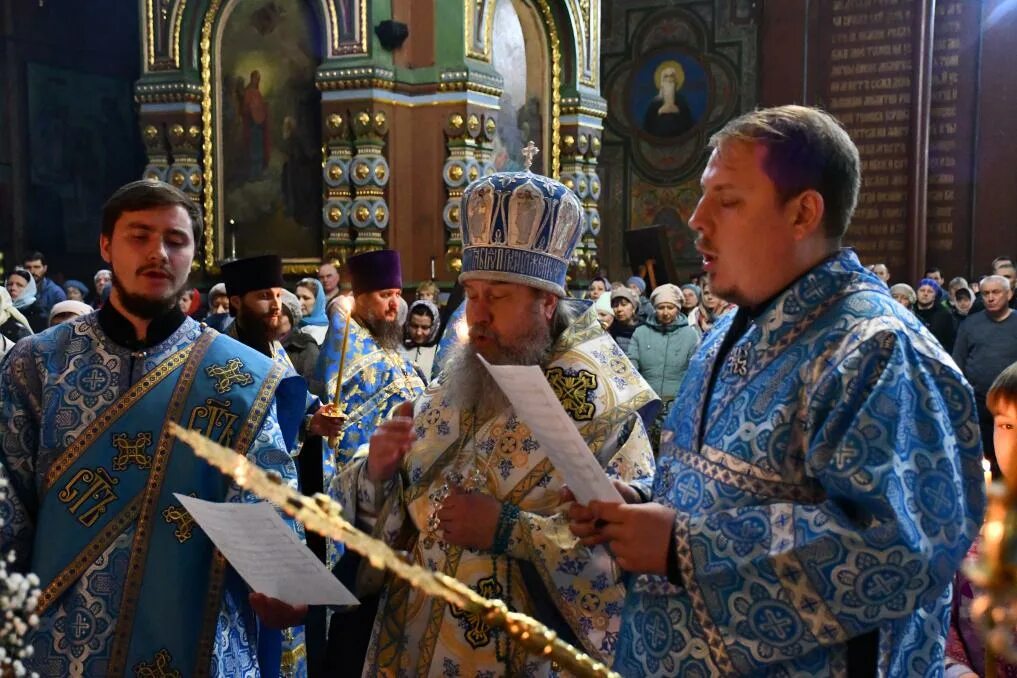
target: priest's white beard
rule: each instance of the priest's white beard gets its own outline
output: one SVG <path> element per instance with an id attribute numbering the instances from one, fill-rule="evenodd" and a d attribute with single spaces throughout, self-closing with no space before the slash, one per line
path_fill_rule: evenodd
<path id="1" fill-rule="evenodd" d="M 447 386 L 449 404 L 458 409 L 471 409 L 475 407 L 478 414 L 486 418 L 510 407 L 510 403 L 490 374 L 477 357 L 477 351 L 471 343 L 465 342 L 454 347 L 445 364 L 445 382 Z M 491 364 L 510 365 L 542 365 L 548 359 L 552 345 L 550 327 L 539 314 L 539 309 L 535 308 L 529 331 L 511 345 L 504 344 L 488 327 L 476 326 L 470 328 L 470 337 L 482 335 L 494 339 L 497 346 L 497 354 L 487 359 Z"/>

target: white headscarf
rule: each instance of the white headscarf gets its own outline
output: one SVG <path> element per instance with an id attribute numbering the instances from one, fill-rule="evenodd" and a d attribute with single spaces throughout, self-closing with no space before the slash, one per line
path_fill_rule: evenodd
<path id="1" fill-rule="evenodd" d="M 34 277 L 28 272 L 28 282 L 26 287 L 19 296 L 13 303 L 14 307 L 18 309 L 24 308 L 32 304 L 36 301 L 37 289 Z M 10 275 L 15 275 L 13 271 Z M 18 275 L 21 275 L 19 270 Z"/>
<path id="2" fill-rule="evenodd" d="M 9 318 L 13 318 L 31 332 L 31 328 L 25 316 L 15 307 L 9 294 L 5 287 L 0 286 L 0 325 L 6 323 Z"/>

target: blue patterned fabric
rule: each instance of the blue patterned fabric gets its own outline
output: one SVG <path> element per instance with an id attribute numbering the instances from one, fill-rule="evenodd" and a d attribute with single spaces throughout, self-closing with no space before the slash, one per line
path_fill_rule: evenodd
<path id="1" fill-rule="evenodd" d="M 323 486 L 327 491 L 338 471 L 348 463 L 359 447 L 368 443 L 375 429 L 401 402 L 414 400 L 424 391 L 424 385 L 413 366 L 395 349 L 385 349 L 376 342 L 370 332 L 352 320 L 346 348 L 341 390 L 341 405 L 347 418 L 334 448 L 323 439 Z M 322 384 L 326 403 L 331 403 L 335 397 L 346 319 L 342 312 L 332 313 L 330 328 L 319 355 L 316 378 Z M 330 540 L 328 544 L 327 562 L 330 567 L 334 567 L 341 552 L 338 545 Z"/>
<path id="2" fill-rule="evenodd" d="M 437 379 L 452 348 L 461 340 L 459 334 L 466 329 L 465 313 L 467 300 L 463 300 L 450 316 L 447 321 L 435 355 L 432 367 L 431 380 Z"/>
<path id="3" fill-rule="evenodd" d="M 622 675 L 844 675 L 849 640 L 872 631 L 878 634 L 878 675 L 941 676 L 953 575 L 980 526 L 986 500 L 972 391 L 952 361 L 919 322 L 889 297 L 886 287 L 847 249 L 816 267 L 775 299 L 750 325 L 719 366 L 714 363 L 735 314 L 727 314 L 704 339 L 678 394 L 663 435 L 653 499 L 678 510 L 674 534 L 683 587 L 658 576 L 634 576 L 630 583 L 615 667 Z M 713 369 L 718 372 L 712 393 L 706 393 Z"/>
<path id="4" fill-rule="evenodd" d="M 5 519 L 0 534 L 0 549 L 17 549 L 16 571 L 35 568 L 35 535 L 60 540 L 60 533 L 39 521 L 42 504 L 67 487 L 57 471 L 73 449 L 73 443 L 122 402 L 129 406 L 114 424 L 128 425 L 132 433 L 151 431 L 153 447 L 143 450 L 156 458 L 158 439 L 172 402 L 154 410 L 135 409 L 120 399 L 180 352 L 196 345 L 206 331 L 189 318 L 167 340 L 143 353 L 133 353 L 113 343 L 100 328 L 95 314 L 50 329 L 15 346 L 0 372 L 0 474 L 12 487 L 0 510 Z M 50 598 L 40 614 L 40 626 L 29 638 L 35 652 L 28 667 L 42 675 L 105 675 L 126 647 L 116 632 L 133 588 L 137 606 L 126 636 L 159 641 L 165 625 L 178 617 L 171 608 L 188 597 L 172 595 L 172 581 L 148 582 L 129 564 L 138 539 L 149 539 L 153 555 L 177 545 L 189 548 L 207 539 L 164 499 L 173 482 L 175 464 L 193 465 L 190 477 L 201 497 L 231 502 L 254 502 L 260 499 L 227 482 L 218 472 L 174 449 L 167 469 L 152 470 L 153 477 L 169 474 L 147 520 L 132 519 L 130 510 L 119 511 L 110 531 L 95 538 L 62 585 L 54 578 Z M 226 358 L 239 358 L 242 364 L 210 372 L 201 366 L 182 405 L 182 421 L 226 443 L 242 447 L 248 458 L 296 486 L 295 468 L 282 439 L 272 389 L 264 390 L 263 413 L 249 417 L 235 394 L 240 389 L 261 389 L 263 381 L 251 377 L 269 372 L 271 361 L 221 336 L 214 341 Z M 197 653 L 209 664 L 194 666 L 194 659 L 155 652 L 149 660 L 127 654 L 123 669 L 132 673 L 159 665 L 189 675 L 202 670 L 217 676 L 260 676 L 256 651 L 261 630 L 247 600 L 248 589 L 227 567 L 221 589 L 209 589 L 192 631 L 209 644 Z M 150 594 L 163 600 L 158 604 L 144 605 Z M 113 458 L 109 474 L 115 478 L 118 466 Z M 80 517 L 81 511 L 72 503 L 67 509 Z"/>

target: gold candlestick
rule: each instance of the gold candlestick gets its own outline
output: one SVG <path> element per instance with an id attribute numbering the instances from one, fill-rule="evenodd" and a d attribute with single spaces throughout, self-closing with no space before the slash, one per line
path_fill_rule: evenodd
<path id="1" fill-rule="evenodd" d="M 341 393 L 345 361 L 352 318 L 351 312 L 345 312 L 345 323 L 336 379 L 334 399 L 327 411 L 328 416 L 340 418 L 345 418 L 345 413 L 341 403 Z M 334 449 L 338 444 L 339 439 L 337 435 L 328 438 L 328 445 Z M 341 314 L 345 310 L 341 302 L 338 310 Z"/>
<path id="2" fill-rule="evenodd" d="M 503 629 L 527 651 L 550 660 L 577 677 L 621 678 L 605 665 L 558 638 L 556 632 L 528 616 L 508 610 L 504 602 L 483 597 L 461 581 L 439 572 L 433 572 L 408 561 L 385 543 L 370 536 L 342 518 L 342 506 L 323 493 L 309 498 L 285 484 L 277 474 L 270 473 L 250 462 L 245 456 L 218 444 L 195 431 L 186 429 L 171 421 L 168 428 L 172 434 L 194 449 L 196 454 L 234 479 L 237 484 L 262 498 L 270 501 L 312 531 L 344 543 L 345 547 L 363 556 L 375 568 L 387 570 L 428 594 L 481 617 L 488 626 Z"/>

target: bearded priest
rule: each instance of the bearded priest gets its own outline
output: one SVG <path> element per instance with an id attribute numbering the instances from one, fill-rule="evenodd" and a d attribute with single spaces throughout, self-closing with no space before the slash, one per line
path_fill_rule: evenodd
<path id="1" fill-rule="evenodd" d="M 346 517 L 407 554 L 413 562 L 459 579 L 488 598 L 500 598 L 512 609 L 531 615 L 555 629 L 561 637 L 602 661 L 610 663 L 618 632 L 624 588 L 619 571 L 603 547 L 585 548 L 569 533 L 562 494 L 563 480 L 524 421 L 518 417 L 477 356 L 500 365 L 539 365 L 573 423 L 623 495 L 647 495 L 652 481 L 653 456 L 643 423 L 655 413 L 660 401 L 610 337 L 603 332 L 588 301 L 565 299 L 566 270 L 584 225 L 579 199 L 559 182 L 527 171 L 482 177 L 467 188 L 463 197 L 463 267 L 460 279 L 465 289 L 467 334 L 456 345 L 439 376 L 414 403 L 404 403 L 335 479 L 331 492 L 345 507 Z M 383 591 L 362 675 L 551 675 L 551 662 L 529 654 L 504 633 L 465 613 L 362 564 L 357 581 L 358 592 Z"/>

